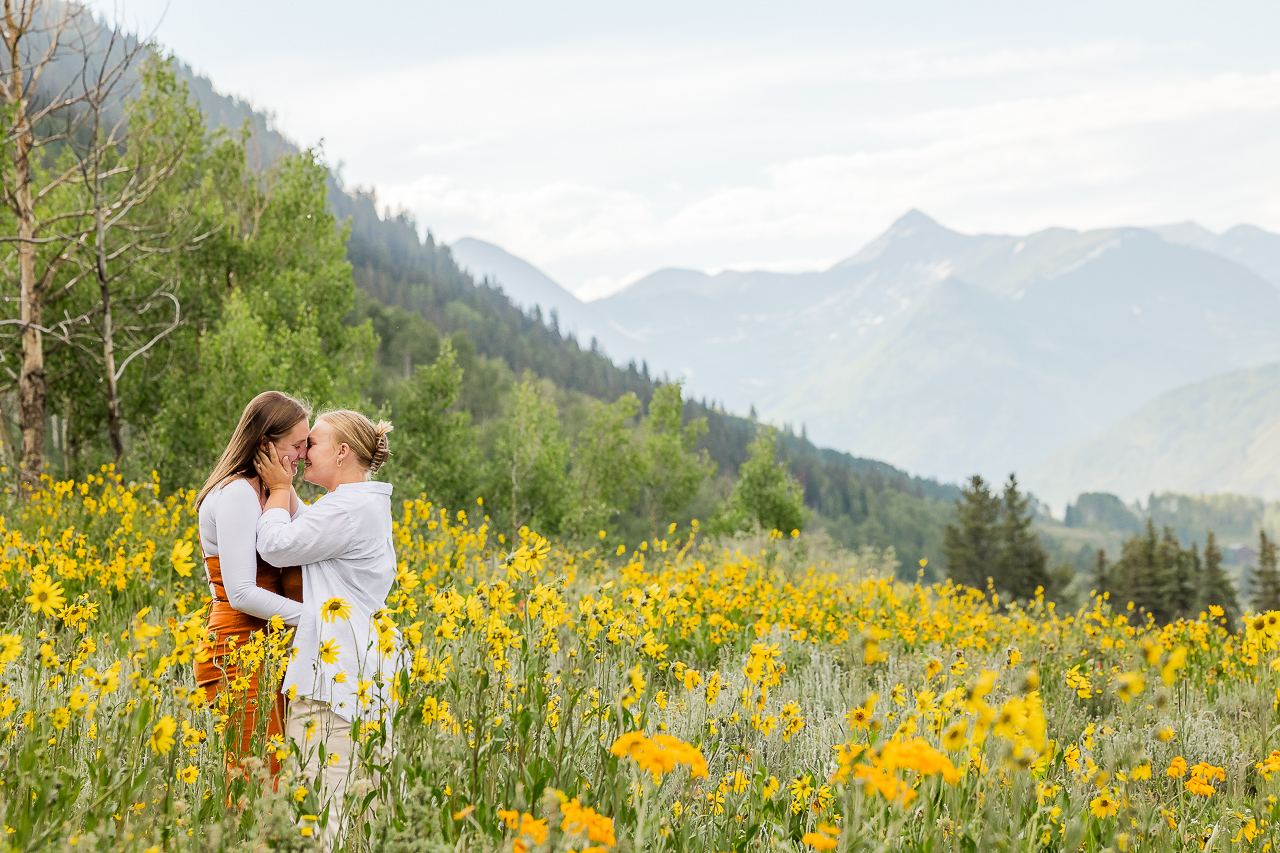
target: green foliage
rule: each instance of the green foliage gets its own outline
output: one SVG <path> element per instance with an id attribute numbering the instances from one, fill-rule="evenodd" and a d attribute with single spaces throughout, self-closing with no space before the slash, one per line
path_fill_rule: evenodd
<path id="1" fill-rule="evenodd" d="M 980 475 L 973 475 L 969 483 L 962 491 L 962 498 L 956 501 L 955 521 L 946 525 L 944 536 L 944 551 L 950 576 L 955 582 L 983 590 L 994 569 L 998 556 L 997 530 L 1000 513 L 1000 499 L 992 494 L 988 485 Z"/>
<path id="2" fill-rule="evenodd" d="M 479 452 L 469 413 L 455 408 L 461 392 L 463 374 L 450 341 L 446 339 L 439 347 L 439 355 L 431 365 L 417 365 L 408 381 L 401 382 L 396 390 L 392 412 L 396 430 L 395 464 L 390 466 L 397 486 L 405 496 L 423 494 L 443 507 L 462 507 L 477 495 Z"/>
<path id="3" fill-rule="evenodd" d="M 641 425 L 642 495 L 652 537 L 657 538 L 659 523 L 670 519 L 690 501 L 706 477 L 714 476 L 716 468 L 705 450 L 697 451 L 698 440 L 707 430 L 705 419 L 695 419 L 686 424 L 682 422 L 683 400 L 681 382 L 660 385 L 655 391 L 648 412 Z"/>
<path id="4" fill-rule="evenodd" d="M 199 341 L 196 365 L 190 373 L 173 373 L 167 385 L 172 400 L 157 419 L 156 443 L 164 461 L 162 469 L 169 484 L 196 484 L 212 466 L 249 400 L 263 389 L 280 389 L 300 398 L 329 405 L 357 405 L 357 386 L 335 365 L 314 325 L 272 327 L 252 311 L 246 300 L 237 295 L 228 300 L 226 311 L 214 330 Z M 353 351 L 362 343 L 372 349 L 367 328 L 364 342 L 351 334 Z"/>
<path id="5" fill-rule="evenodd" d="M 588 540 L 599 531 L 609 532 L 620 515 L 634 504 L 639 494 L 643 461 L 636 435 L 631 427 L 640 411 L 640 402 L 633 392 L 627 392 L 611 404 L 591 402 L 586 427 L 578 434 L 572 458 L 571 481 L 574 499 L 573 507 L 566 521 L 566 530 L 578 540 Z"/>
<path id="6" fill-rule="evenodd" d="M 748 449 L 748 460 L 740 467 L 720 525 L 730 531 L 747 531 L 753 529 L 766 532 L 776 530 L 785 533 L 804 529 L 806 518 L 803 489 L 789 471 L 785 463 L 776 461 L 777 451 L 777 431 L 769 426 L 758 430 L 754 440 Z"/>
<path id="7" fill-rule="evenodd" d="M 551 534 L 559 533 L 566 509 L 569 487 L 566 470 L 569 443 L 562 437 L 556 405 L 548 388 L 528 374 L 516 389 L 509 414 L 496 425 L 491 460 L 490 494 L 493 508 L 508 521 L 513 543 L 518 541 L 518 531 L 524 525 Z"/>
<path id="8" fill-rule="evenodd" d="M 325 170 L 312 151 L 282 159 L 261 180 L 244 169 L 243 150 L 225 151 L 218 171 L 224 181 L 219 196 L 219 209 L 256 209 L 254 220 L 229 218 L 242 232 L 209 248 L 198 262 L 201 275 L 226 285 L 222 301 L 207 307 L 210 328 L 190 342 L 190 359 L 170 367 L 163 380 L 165 404 L 155 421 L 154 447 L 169 485 L 189 485 L 199 481 L 217 456 L 249 399 L 264 389 L 282 390 L 319 406 L 356 406 L 373 362 L 376 340 L 369 322 L 353 327 L 342 322 L 352 306 L 354 290 L 350 269 L 344 258 L 343 237 L 325 203 Z"/>
<path id="9" fill-rule="evenodd" d="M 1130 534 L 1139 533 L 1142 527 L 1142 521 L 1117 496 L 1107 493 L 1084 493 L 1079 496 L 1075 504 L 1067 506 L 1065 517 L 1066 527 L 1082 527 L 1121 531 Z"/>
<path id="10" fill-rule="evenodd" d="M 836 543 L 855 552 L 867 547 L 892 550 L 900 561 L 900 578 L 915 579 L 920 559 L 928 559 L 925 577 L 934 581 L 945 564 L 941 558 L 943 530 L 953 511 L 952 501 L 961 494 L 958 486 L 911 476 L 883 462 L 857 457 L 833 449 L 815 447 L 803 433 L 796 435 L 785 428 L 778 433 L 777 453 L 804 490 L 804 505 L 812 511 L 811 526 L 824 531 Z M 722 482 L 705 485 L 693 504 L 707 504 L 696 513 L 706 519 L 732 488 L 732 480 L 746 460 L 759 426 L 744 418 L 735 417 L 693 400 L 686 403 L 685 418 L 706 417 L 709 432 L 699 440 L 720 472 Z"/>
<path id="11" fill-rule="evenodd" d="M 382 305 L 361 289 L 355 292 L 355 305 L 347 320 L 348 325 L 358 325 L 365 320 L 369 321 L 378 340 L 376 360 L 366 394 L 376 405 L 388 402 L 394 397 L 399 383 L 411 379 L 417 366 L 432 364 L 440 354 L 442 337 L 435 326 L 419 313 L 392 306 Z M 455 351 L 452 357 L 456 365 L 457 355 Z"/>
<path id="12" fill-rule="evenodd" d="M 1047 554 L 1039 536 L 1032 529 L 1033 518 L 1029 510 L 1029 499 L 1020 495 L 1015 476 L 1011 474 L 1006 484 L 1000 516 L 999 549 L 995 565 L 998 588 L 1006 590 L 1015 598 L 1027 600 L 1051 586 L 1050 578 L 1046 568 Z"/>

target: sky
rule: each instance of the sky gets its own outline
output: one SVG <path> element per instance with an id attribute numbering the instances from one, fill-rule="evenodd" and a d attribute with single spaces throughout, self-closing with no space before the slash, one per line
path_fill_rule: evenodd
<path id="1" fill-rule="evenodd" d="M 1243 222 L 1280 232 L 1280 50 L 1280 4 L 1272 2 L 971 2 L 823 3 L 687 2 L 412 2 L 92 0 L 96 10 L 156 39 L 220 88 L 274 114 L 277 127 L 302 145 L 320 144 L 347 184 L 374 188 L 386 208 L 406 211 L 444 242 L 468 235 L 493 242 L 535 264 L 583 299 L 600 298 L 660 268 L 805 270 L 823 268 L 854 253 L 909 209 L 918 208 L 949 227 L 966 232 L 1025 233 L 1053 226 L 1087 228 L 1194 221 L 1218 232 Z"/>

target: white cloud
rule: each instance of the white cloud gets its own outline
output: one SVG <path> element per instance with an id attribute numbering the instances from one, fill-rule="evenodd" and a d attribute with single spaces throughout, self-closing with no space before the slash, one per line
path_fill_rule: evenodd
<path id="1" fill-rule="evenodd" d="M 938 43 L 869 50 L 789 47 L 763 33 L 754 41 L 658 45 L 634 40 L 577 41 L 398 63 L 340 64 L 296 50 L 265 56 L 243 54 L 214 71 L 218 84 L 275 108 L 281 128 L 304 143 L 322 138 L 351 183 L 376 186 L 384 204 L 407 209 L 444 240 L 476 234 L 547 268 L 585 299 L 604 294 L 641 270 L 676 265 L 715 270 L 746 266 L 793 270 L 847 256 L 911 206 L 962 229 L 1020 232 L 1056 224 L 1078 227 L 1194 219 L 1221 230 L 1241 220 L 1280 229 L 1280 179 L 1270 164 L 1280 138 L 1280 71 L 1233 72 L 1220 56 L 1208 63 L 1195 42 L 1154 44 L 1116 37 L 1077 43 Z"/>
<path id="2" fill-rule="evenodd" d="M 666 187 L 653 192 L 569 179 L 515 187 L 510 181 L 428 175 L 405 184 L 382 184 L 383 197 L 413 210 L 446 237 L 477 232 L 540 265 L 573 260 L 649 252 L 651 268 L 670 264 L 662 255 L 710 246 L 759 259 L 761 267 L 785 267 L 789 253 L 772 260 L 751 248 L 753 243 L 826 240 L 830 258 L 847 255 L 909 206 L 923 207 L 953 225 L 1017 231 L 1057 224 L 1086 226 L 1173 219 L 1179 197 L 1187 218 L 1198 218 L 1194 205 L 1213 202 L 1258 217 L 1272 210 L 1280 184 L 1263 162 L 1265 145 L 1241 161 L 1237 154 L 1242 139 L 1273 139 L 1280 131 L 1280 71 L 1255 75 L 1221 74 L 1189 79 L 1121 82 L 1090 79 L 1073 90 L 1050 96 L 991 98 L 981 103 L 854 116 L 840 123 L 854 151 L 821 153 L 768 163 L 730 184 L 679 191 Z M 602 294 L 624 277 L 605 272 L 567 285 L 583 294 Z M 1186 189 L 1216 170 L 1223 178 L 1208 196 Z M 712 121 L 685 132 L 724 136 Z M 1021 67 L 1009 60 L 974 62 L 974 67 Z M 600 134 L 611 139 L 622 131 L 605 121 Z M 700 266 L 721 269 L 731 266 L 719 259 Z"/>

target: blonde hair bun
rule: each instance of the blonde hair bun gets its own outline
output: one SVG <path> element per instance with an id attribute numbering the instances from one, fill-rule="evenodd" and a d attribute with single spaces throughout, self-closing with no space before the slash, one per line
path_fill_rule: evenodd
<path id="1" fill-rule="evenodd" d="M 352 410 L 341 409 L 322 413 L 318 418 L 324 420 L 333 428 L 335 440 L 340 444 L 345 442 L 354 454 L 359 464 L 371 474 L 376 472 L 389 459 L 391 452 L 389 445 L 388 434 L 393 430 L 393 426 L 389 421 L 381 420 L 376 424 L 363 414 Z"/>
<path id="2" fill-rule="evenodd" d="M 391 454 L 388 435 L 394 428 L 390 422 L 381 419 L 374 427 L 374 432 L 377 438 L 376 448 L 370 459 L 370 472 L 374 473 L 387 462 Z"/>

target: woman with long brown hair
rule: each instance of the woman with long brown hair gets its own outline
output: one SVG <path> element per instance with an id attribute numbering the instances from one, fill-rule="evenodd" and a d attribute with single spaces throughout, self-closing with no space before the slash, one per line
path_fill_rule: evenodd
<path id="1" fill-rule="evenodd" d="M 272 617 L 279 617 L 277 624 L 296 625 L 302 613 L 301 572 L 272 566 L 258 557 L 256 526 L 269 493 L 255 469 L 255 456 L 269 447 L 293 473 L 306 457 L 310 410 L 304 404 L 280 392 L 270 391 L 258 395 L 247 405 L 228 444 L 197 497 L 200 542 L 213 598 L 206 621 L 209 639 L 194 663 L 196 680 L 210 704 L 227 716 L 229 764 L 251 753 L 263 709 L 270 710 L 264 725 L 266 738 L 282 735 L 285 711 L 284 697 L 278 692 L 264 703 L 258 688 L 265 662 L 253 654 L 235 654 L 251 645 L 256 631 L 263 637 L 270 633 Z M 290 490 L 288 498 L 291 515 L 299 509 L 298 495 Z M 274 776 L 279 767 L 272 752 L 270 764 Z"/>

